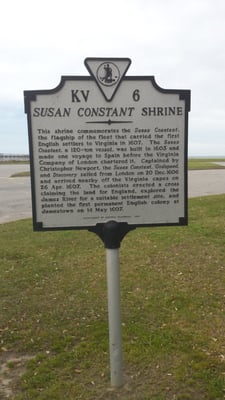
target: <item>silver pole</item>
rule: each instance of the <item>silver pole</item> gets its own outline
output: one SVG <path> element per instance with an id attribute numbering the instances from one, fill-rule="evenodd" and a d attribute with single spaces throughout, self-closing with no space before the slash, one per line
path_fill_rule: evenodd
<path id="1" fill-rule="evenodd" d="M 108 296 L 108 307 L 109 329 L 109 337 L 110 359 L 111 386 L 118 387 L 122 386 L 123 382 L 122 371 L 122 346 L 121 323 L 120 298 L 120 279 L 119 256 L 119 249 L 106 249 L 107 276 Z"/>

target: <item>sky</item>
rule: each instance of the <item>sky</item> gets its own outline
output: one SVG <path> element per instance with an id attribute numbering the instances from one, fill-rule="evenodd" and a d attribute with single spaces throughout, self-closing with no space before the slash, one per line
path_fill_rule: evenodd
<path id="1" fill-rule="evenodd" d="M 83 63 L 86 57 L 128 57 L 133 61 L 126 75 L 153 75 L 158 85 L 167 89 L 191 89 L 191 111 L 189 115 L 189 156 L 225 156 L 225 0 L 115 0 L 111 1 L 95 0 L 40 0 L 36 1 L 26 0 L 8 0 L 1 3 L 0 46 L 0 153 L 29 154 L 26 114 L 24 112 L 23 90 L 54 89 L 59 83 L 62 75 L 90 75 Z"/>

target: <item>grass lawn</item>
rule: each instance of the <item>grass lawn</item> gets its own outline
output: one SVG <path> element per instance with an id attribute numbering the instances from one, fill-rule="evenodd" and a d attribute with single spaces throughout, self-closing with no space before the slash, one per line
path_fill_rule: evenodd
<path id="1" fill-rule="evenodd" d="M 188 227 L 139 228 L 129 233 L 123 241 L 120 251 L 124 386 L 116 391 L 110 388 L 108 341 L 107 298 L 104 246 L 95 234 L 84 231 L 32 232 L 32 221 L 26 220 L 0 225 L 0 310 L 0 360 L 5 364 L 5 376 L 11 378 L 11 399 L 16 400 L 100 400 L 188 400 L 221 400 L 225 398 L 225 343 L 224 339 L 225 325 L 225 226 L 224 222 L 225 206 L 225 195 L 193 199 L 189 200 L 189 223 Z M 26 356 L 26 370 L 22 370 L 17 359 L 24 360 Z M 4 393 L 0 386 L 0 398 L 4 400 Z"/>
<path id="2" fill-rule="evenodd" d="M 195 170 L 214 169 L 224 169 L 225 167 L 225 166 L 218 165 L 217 163 L 221 162 L 225 162 L 225 158 L 189 158 L 188 161 L 188 169 L 191 170 Z"/>

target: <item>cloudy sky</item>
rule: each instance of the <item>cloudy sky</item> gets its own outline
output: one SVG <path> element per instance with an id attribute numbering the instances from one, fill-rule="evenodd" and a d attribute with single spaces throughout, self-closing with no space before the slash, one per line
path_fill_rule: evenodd
<path id="1" fill-rule="evenodd" d="M 26 118 L 24 111 L 23 90 L 50 89 L 58 85 L 61 75 L 89 75 L 83 63 L 86 57 L 129 57 L 133 61 L 126 75 L 154 75 L 158 85 L 167 89 L 190 89 L 192 98 L 189 120 L 189 156 L 206 155 L 225 156 L 225 0 L 219 0 L 87 0 L 40 0 L 36 1 L 26 0 L 6 0 L 1 5 L 0 44 L 0 153 L 28 153 L 28 140 Z"/>

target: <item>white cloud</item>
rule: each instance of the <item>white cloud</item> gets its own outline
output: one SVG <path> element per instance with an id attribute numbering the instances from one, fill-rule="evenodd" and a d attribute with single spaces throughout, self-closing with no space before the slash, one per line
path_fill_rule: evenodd
<path id="1" fill-rule="evenodd" d="M 86 57 L 130 57 L 133 62 L 127 74 L 138 75 L 154 75 L 159 86 L 167 88 L 192 89 L 192 107 L 190 115 L 190 147 L 195 154 L 203 148 L 206 153 L 222 151 L 225 128 L 224 72 L 225 68 L 225 4 L 224 0 L 169 0 L 115 0 L 111 2 L 88 0 L 84 1 L 64 0 L 40 0 L 34 4 L 27 0 L 10 0 L 3 3 L 1 9 L 0 44 L 1 57 L 0 64 L 0 102 L 6 107 L 1 109 L 0 136 L 2 152 L 14 146 L 19 134 L 24 151 L 28 151 L 25 118 L 23 111 L 23 90 L 50 88 L 58 86 L 61 75 L 75 75 L 88 74 L 83 62 Z M 11 113 L 9 118 L 6 108 Z"/>

